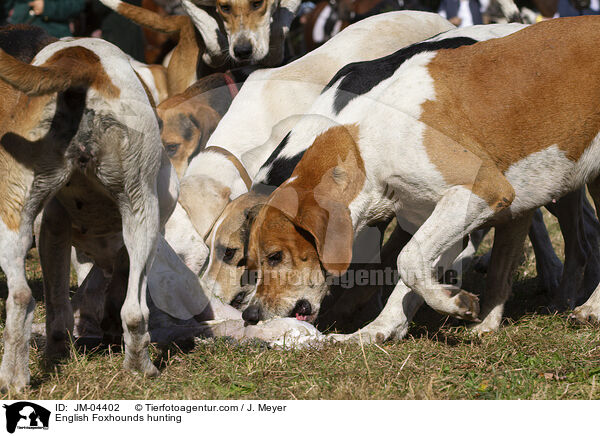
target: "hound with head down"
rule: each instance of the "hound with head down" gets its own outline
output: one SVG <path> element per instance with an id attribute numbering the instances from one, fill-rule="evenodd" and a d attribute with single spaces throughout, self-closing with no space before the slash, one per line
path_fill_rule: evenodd
<path id="1" fill-rule="evenodd" d="M 375 61 L 353 64 L 342 69 L 312 108 L 329 120 L 315 124 L 313 117 L 295 127 L 289 140 L 311 144 L 290 178 L 274 192 L 257 217 L 251 231 L 248 263 L 260 271 L 256 294 L 243 316 L 248 321 L 298 313 L 311 318 L 319 310 L 325 274 L 342 274 L 350 262 L 354 234 L 370 222 L 395 213 L 400 223 L 416 233 L 397 257 L 401 279 L 378 318 L 360 332 L 363 342 L 405 336 L 408 321 L 423 300 L 438 312 L 467 320 L 482 321 L 475 329 L 481 333 L 499 328 L 515 265 L 535 209 L 588 183 L 593 198 L 598 201 L 597 177 L 600 172 L 598 151 L 600 84 L 597 77 L 599 48 L 589 35 L 600 31 L 600 17 L 582 17 L 542 22 L 503 38 L 480 42 L 466 37 L 421 43 Z M 476 296 L 455 286 L 438 284 L 431 270 L 437 258 L 471 231 L 484 226 L 496 226 L 492 258 L 481 310 Z M 600 292 L 598 288 L 586 303 L 574 311 L 578 320 L 600 319 Z"/>
<path id="2" fill-rule="evenodd" d="M 7 277 L 9 291 L 2 363 L 0 370 L 0 387 L 22 389 L 29 381 L 28 358 L 31 327 L 35 303 L 25 277 L 25 257 L 32 241 L 32 227 L 35 217 L 46 203 L 47 207 L 42 223 L 39 244 L 47 312 L 47 357 L 53 357 L 68 351 L 68 337 L 73 328 L 73 316 L 69 298 L 69 262 L 72 242 L 110 271 L 116 252 L 124 246 L 130 263 L 126 297 L 121 309 L 125 343 L 125 367 L 151 376 L 159 373 L 148 356 L 148 310 L 145 296 L 147 274 L 152 264 L 161 218 L 165 219 L 174 207 L 177 194 L 176 177 L 161 146 L 158 125 L 154 112 L 143 87 L 130 65 L 128 57 L 110 43 L 97 39 L 61 40 L 38 46 L 31 66 L 24 57 L 19 60 L 0 50 L 0 82 L 3 98 L 0 108 L 0 141 L 2 200 L 0 204 L 0 264 Z M 35 47 L 34 28 L 18 31 L 8 28 L 5 48 L 14 53 L 14 47 Z M 164 179 L 161 192 L 156 186 L 159 179 Z"/>
<path id="3" fill-rule="evenodd" d="M 398 44 L 409 44 L 454 27 L 436 14 L 409 11 L 377 15 L 349 27 L 320 48 L 288 65 L 274 69 L 257 71 L 250 75 L 208 142 L 208 147 L 193 158 L 181 181 L 181 193 L 177 207 L 166 227 L 166 239 L 194 272 L 199 272 L 202 267 L 197 255 L 199 241 L 205 239 L 213 249 L 202 279 L 206 290 L 213 292 L 228 304 L 241 292 L 240 278 L 244 271 L 245 248 L 247 244 L 245 229 L 249 228 L 247 218 L 253 216 L 245 213 L 261 202 L 255 195 L 240 200 L 227 209 L 221 224 L 217 225 L 217 221 L 228 204 L 251 188 L 253 178 L 269 158 L 300 115 L 308 111 L 324 86 L 344 64 L 352 61 L 370 59 L 391 53 Z M 274 164 L 284 164 L 287 172 L 294 169 L 286 161 L 287 151 Z M 379 31 L 384 26 L 387 32 Z"/>
<path id="4" fill-rule="evenodd" d="M 210 252 L 208 266 L 201 279 L 206 289 L 211 291 L 225 302 L 233 304 L 237 307 L 245 308 L 252 295 L 252 284 L 243 279 L 246 268 L 247 253 L 249 232 L 254 218 L 266 200 L 266 196 L 288 179 L 310 144 L 291 141 L 290 135 L 286 135 L 254 176 L 251 192 L 238 197 L 227 206 L 211 230 L 207 238 Z M 525 26 L 517 24 L 510 25 L 476 26 L 466 30 L 450 30 L 437 38 L 450 38 L 465 34 L 481 39 L 491 38 L 514 32 Z M 366 250 L 363 243 L 356 251 L 359 255 Z M 278 137 L 283 129 L 277 125 Z M 380 244 L 376 244 L 375 251 L 379 252 Z M 181 191 L 186 192 L 185 181 Z M 361 258 L 365 259 L 370 256 L 364 254 Z M 186 199 L 184 194 L 183 203 Z"/>

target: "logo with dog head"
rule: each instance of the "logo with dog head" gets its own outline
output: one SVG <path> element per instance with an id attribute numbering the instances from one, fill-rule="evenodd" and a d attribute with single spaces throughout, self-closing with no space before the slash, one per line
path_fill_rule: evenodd
<path id="1" fill-rule="evenodd" d="M 14 433 L 16 429 L 48 429 L 51 412 L 43 407 L 30 402 L 23 401 L 8 405 L 4 405 L 6 417 L 6 428 L 9 433 Z"/>

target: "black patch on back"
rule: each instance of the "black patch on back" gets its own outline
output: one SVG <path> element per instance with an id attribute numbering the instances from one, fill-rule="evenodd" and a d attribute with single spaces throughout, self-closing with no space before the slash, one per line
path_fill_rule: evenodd
<path id="1" fill-rule="evenodd" d="M 271 192 L 274 188 L 279 186 L 290 177 L 293 171 L 304 154 L 304 150 L 296 155 L 289 158 L 280 157 L 280 155 L 288 143 L 291 132 L 288 133 L 262 166 L 261 169 L 269 169 L 265 179 L 258 181 L 253 185 L 252 190 L 256 192 L 267 194 Z"/>
<path id="2" fill-rule="evenodd" d="M 47 45 L 57 40 L 40 27 L 20 24 L 18 25 L 8 25 L 0 27 L 0 48 L 10 55 L 23 62 L 30 63 L 38 52 Z"/>
<path id="3" fill-rule="evenodd" d="M 291 132 L 288 132 L 285 137 L 284 137 L 280 143 L 261 167 L 261 169 L 263 169 L 270 166 L 281 153 L 287 144 L 288 143 Z"/>
<path id="4" fill-rule="evenodd" d="M 401 49 L 387 56 L 370 61 L 357 62 L 346 65 L 338 72 L 324 89 L 322 93 L 342 79 L 337 88 L 334 103 L 334 110 L 337 115 L 352 99 L 368 92 L 385 79 L 391 77 L 398 68 L 407 60 L 420 53 L 445 49 L 454 49 L 462 46 L 471 45 L 479 41 L 466 37 L 457 37 L 434 41 L 421 42 Z"/>
<path id="5" fill-rule="evenodd" d="M 269 172 L 265 181 L 266 184 L 272 186 L 279 186 L 286 180 L 290 177 L 298 163 L 304 155 L 304 151 L 303 151 L 290 158 L 280 158 L 275 161 Z"/>

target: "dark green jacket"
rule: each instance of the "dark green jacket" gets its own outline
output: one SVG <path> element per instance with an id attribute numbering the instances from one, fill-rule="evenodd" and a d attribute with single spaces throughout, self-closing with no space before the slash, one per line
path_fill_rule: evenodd
<path id="1" fill-rule="evenodd" d="M 139 61 L 145 62 L 145 52 L 144 54 L 145 40 L 142 29 L 137 25 L 128 19 L 122 16 L 103 5 L 100 1 L 94 0 L 92 4 L 92 12 L 96 19 L 100 20 L 100 27 L 102 31 L 102 38 L 114 44 L 123 51 Z M 122 0 L 136 6 L 141 6 L 142 0 Z"/>
<path id="2" fill-rule="evenodd" d="M 44 0 L 44 10 L 42 15 L 38 16 L 29 15 L 29 2 L 32 0 L 2 0 L 3 6 L 6 12 L 14 8 L 13 14 L 8 21 L 14 24 L 25 23 L 38 26 L 43 28 L 50 34 L 55 37 L 59 38 L 72 35 L 69 27 L 69 20 L 75 17 L 82 12 L 85 6 L 85 0 Z"/>

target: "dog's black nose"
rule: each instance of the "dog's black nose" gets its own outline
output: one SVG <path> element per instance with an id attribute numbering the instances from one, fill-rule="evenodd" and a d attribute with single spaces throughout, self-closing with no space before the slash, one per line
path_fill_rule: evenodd
<path id="1" fill-rule="evenodd" d="M 251 324 L 257 324 L 260 319 L 261 315 L 261 311 L 259 306 L 257 305 L 252 305 L 248 307 L 243 311 L 242 316 L 243 320 Z"/>
<path id="2" fill-rule="evenodd" d="M 292 312 L 292 316 L 300 315 L 303 316 L 308 316 L 312 314 L 312 308 L 311 303 L 304 299 L 300 299 L 296 304 Z"/>
<path id="3" fill-rule="evenodd" d="M 245 60 L 250 58 L 252 54 L 253 49 L 252 45 L 249 41 L 245 40 L 245 41 L 238 42 L 234 47 L 234 53 L 235 57 L 241 60 Z"/>

